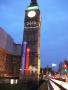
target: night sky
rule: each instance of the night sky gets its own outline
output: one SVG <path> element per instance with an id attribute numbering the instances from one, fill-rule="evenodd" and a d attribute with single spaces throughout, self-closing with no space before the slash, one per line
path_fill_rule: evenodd
<path id="1" fill-rule="evenodd" d="M 41 67 L 46 67 L 47 65 L 51 66 L 52 63 L 56 63 L 57 65 L 62 61 L 64 61 L 64 59 L 68 59 L 68 0 L 38 0 L 39 8 L 41 12 L 41 30 L 40 35 L 41 33 L 40 41 L 40 45 L 41 45 L 40 49 L 42 50 L 40 50 L 41 56 L 40 54 L 41 60 Z M 24 20 L 25 10 L 29 4 L 30 2 L 30 0 L 0 0 L 0 27 L 1 27 L 9 34 L 10 34 L 16 43 L 22 43 L 23 34 L 24 26 Z"/>

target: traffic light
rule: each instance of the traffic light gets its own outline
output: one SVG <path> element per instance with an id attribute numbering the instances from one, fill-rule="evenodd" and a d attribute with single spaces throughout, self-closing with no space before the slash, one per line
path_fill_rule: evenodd
<path id="1" fill-rule="evenodd" d="M 64 63 L 64 68 L 67 69 L 67 65 L 65 64 Z"/>
<path id="2" fill-rule="evenodd" d="M 66 69 L 64 69 L 64 73 L 67 74 L 68 72 L 68 70 Z"/>
<path id="3" fill-rule="evenodd" d="M 64 73 L 67 74 L 68 72 L 68 65 L 66 64 L 65 63 L 63 67 L 64 69 Z"/>

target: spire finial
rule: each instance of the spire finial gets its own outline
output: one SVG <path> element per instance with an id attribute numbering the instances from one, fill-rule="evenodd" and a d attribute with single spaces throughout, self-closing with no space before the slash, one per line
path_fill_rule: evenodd
<path id="1" fill-rule="evenodd" d="M 37 4 L 37 0 L 31 0 L 31 4 Z"/>
<path id="2" fill-rule="evenodd" d="M 31 0 L 31 2 L 37 2 L 37 0 Z"/>

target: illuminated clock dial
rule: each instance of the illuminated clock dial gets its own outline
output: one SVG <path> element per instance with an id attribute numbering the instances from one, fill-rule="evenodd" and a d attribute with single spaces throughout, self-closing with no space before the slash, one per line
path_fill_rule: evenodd
<path id="1" fill-rule="evenodd" d="M 35 17 L 36 13 L 35 11 L 29 11 L 28 13 L 28 17 L 32 18 Z"/>

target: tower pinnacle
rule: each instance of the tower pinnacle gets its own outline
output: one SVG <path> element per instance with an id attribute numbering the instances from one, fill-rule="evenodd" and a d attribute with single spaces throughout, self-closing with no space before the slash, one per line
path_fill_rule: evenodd
<path id="1" fill-rule="evenodd" d="M 31 0 L 31 4 L 33 5 L 37 5 L 37 0 Z"/>

